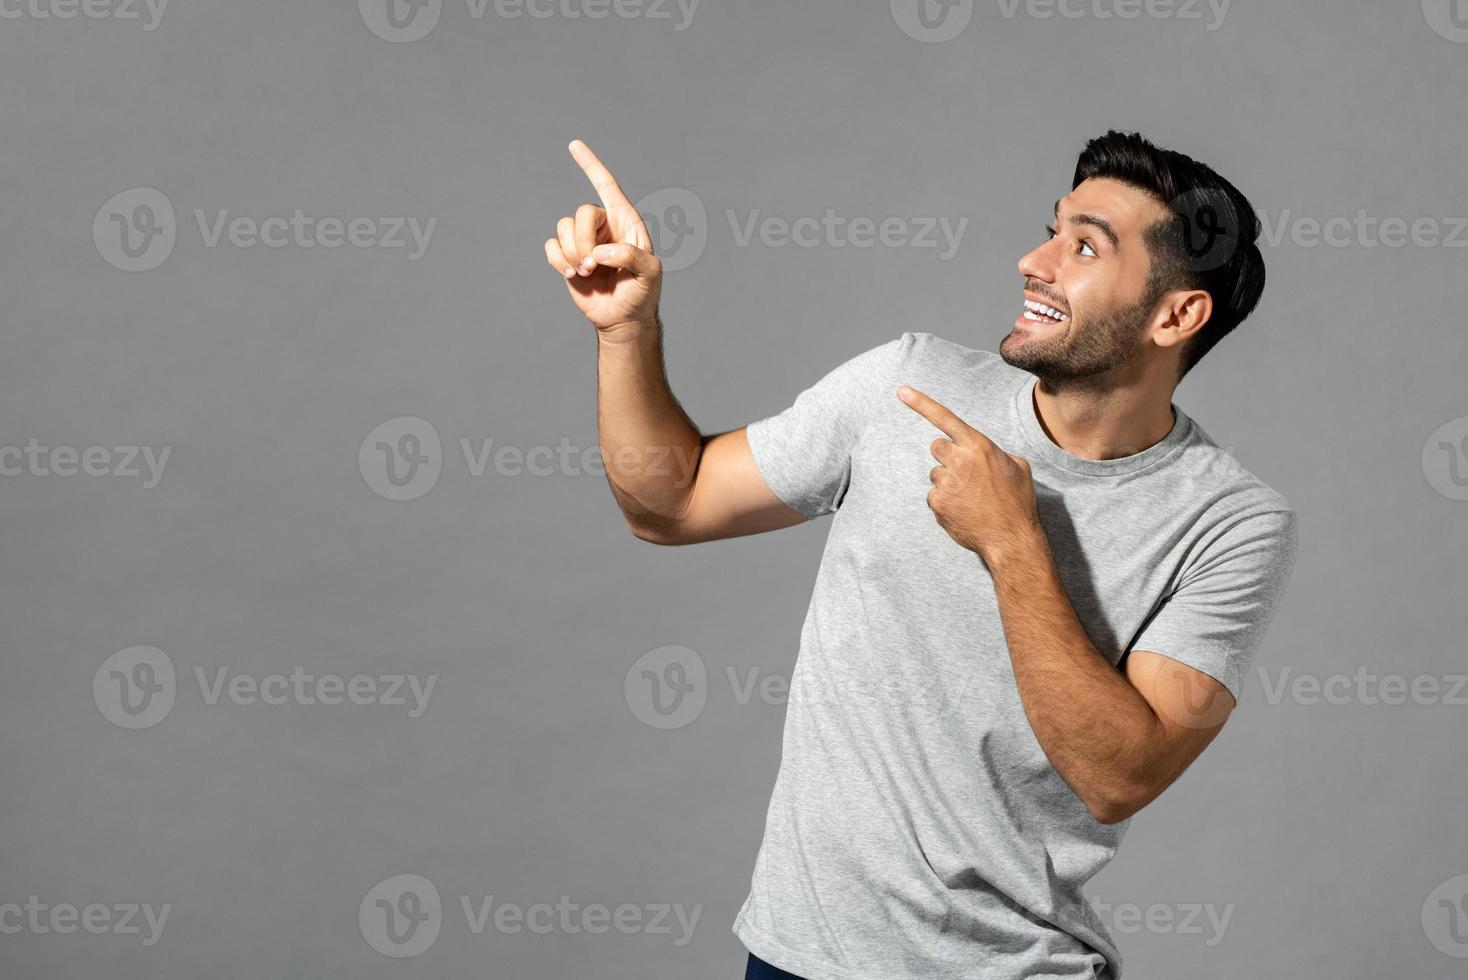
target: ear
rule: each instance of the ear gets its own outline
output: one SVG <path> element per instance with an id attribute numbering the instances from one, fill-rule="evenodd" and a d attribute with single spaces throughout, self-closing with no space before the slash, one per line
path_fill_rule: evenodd
<path id="1" fill-rule="evenodd" d="M 1179 347 L 1195 336 L 1212 316 L 1212 297 L 1206 290 L 1178 290 L 1166 294 L 1160 303 L 1151 339 L 1160 347 Z"/>

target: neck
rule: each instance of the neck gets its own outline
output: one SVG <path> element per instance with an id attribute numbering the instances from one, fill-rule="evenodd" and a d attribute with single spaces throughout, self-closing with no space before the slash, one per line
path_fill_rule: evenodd
<path id="1" fill-rule="evenodd" d="M 1171 405 L 1172 389 L 1166 386 L 1146 383 L 1140 378 L 1124 381 L 1109 380 L 1104 384 L 1053 383 L 1041 378 L 1035 386 L 1033 397 L 1037 419 L 1048 437 L 1062 449 L 1077 457 L 1093 460 L 1117 459 L 1140 453 L 1165 438 L 1176 423 Z"/>

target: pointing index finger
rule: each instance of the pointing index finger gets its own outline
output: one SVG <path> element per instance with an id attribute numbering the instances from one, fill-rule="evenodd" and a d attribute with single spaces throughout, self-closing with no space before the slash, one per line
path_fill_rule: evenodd
<path id="1" fill-rule="evenodd" d="M 911 408 L 956 442 L 966 441 L 975 434 L 975 430 L 945 406 L 923 393 L 906 385 L 898 387 L 898 397 Z"/>
<path id="2" fill-rule="evenodd" d="M 577 139 L 570 142 L 568 149 L 596 190 L 607 210 L 622 208 L 631 210 L 633 206 L 610 171 L 583 141 Z"/>

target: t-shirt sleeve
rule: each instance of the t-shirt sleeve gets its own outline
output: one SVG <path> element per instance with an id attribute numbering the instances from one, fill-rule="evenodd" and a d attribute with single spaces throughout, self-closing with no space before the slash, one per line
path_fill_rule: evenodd
<path id="1" fill-rule="evenodd" d="M 1165 600 L 1142 629 L 1129 649 L 1156 652 L 1206 673 L 1224 685 L 1238 703 L 1247 672 L 1279 604 L 1296 560 L 1299 522 L 1293 510 L 1275 510 L 1243 518 L 1217 536 L 1203 550 L 1178 587 Z"/>
<path id="2" fill-rule="evenodd" d="M 874 404 L 882 397 L 896 398 L 895 371 L 913 335 L 909 333 L 853 356 L 797 395 L 793 403 L 777 414 L 750 423 L 746 429 L 748 442 L 758 469 L 769 488 L 782 502 L 811 519 L 837 510 L 851 478 L 851 455 L 864 430 Z"/>

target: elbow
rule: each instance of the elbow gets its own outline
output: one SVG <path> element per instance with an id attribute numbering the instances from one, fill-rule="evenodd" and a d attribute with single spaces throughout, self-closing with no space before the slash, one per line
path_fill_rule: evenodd
<path id="1" fill-rule="evenodd" d="M 639 540 L 652 544 L 666 547 L 675 546 L 687 543 L 686 539 L 677 533 L 676 526 L 671 522 L 660 522 L 638 521 L 628 518 L 626 523 L 633 536 Z"/>
<path id="2" fill-rule="evenodd" d="M 1098 794 L 1084 801 L 1093 818 L 1103 825 L 1113 825 L 1121 823 L 1129 819 L 1145 805 L 1149 797 L 1139 789 L 1128 787 L 1113 787 L 1109 791 Z"/>
<path id="3" fill-rule="evenodd" d="M 1136 812 L 1125 807 L 1114 805 L 1101 806 L 1093 805 L 1087 805 L 1096 821 L 1104 825 L 1116 825 L 1130 818 Z"/>

